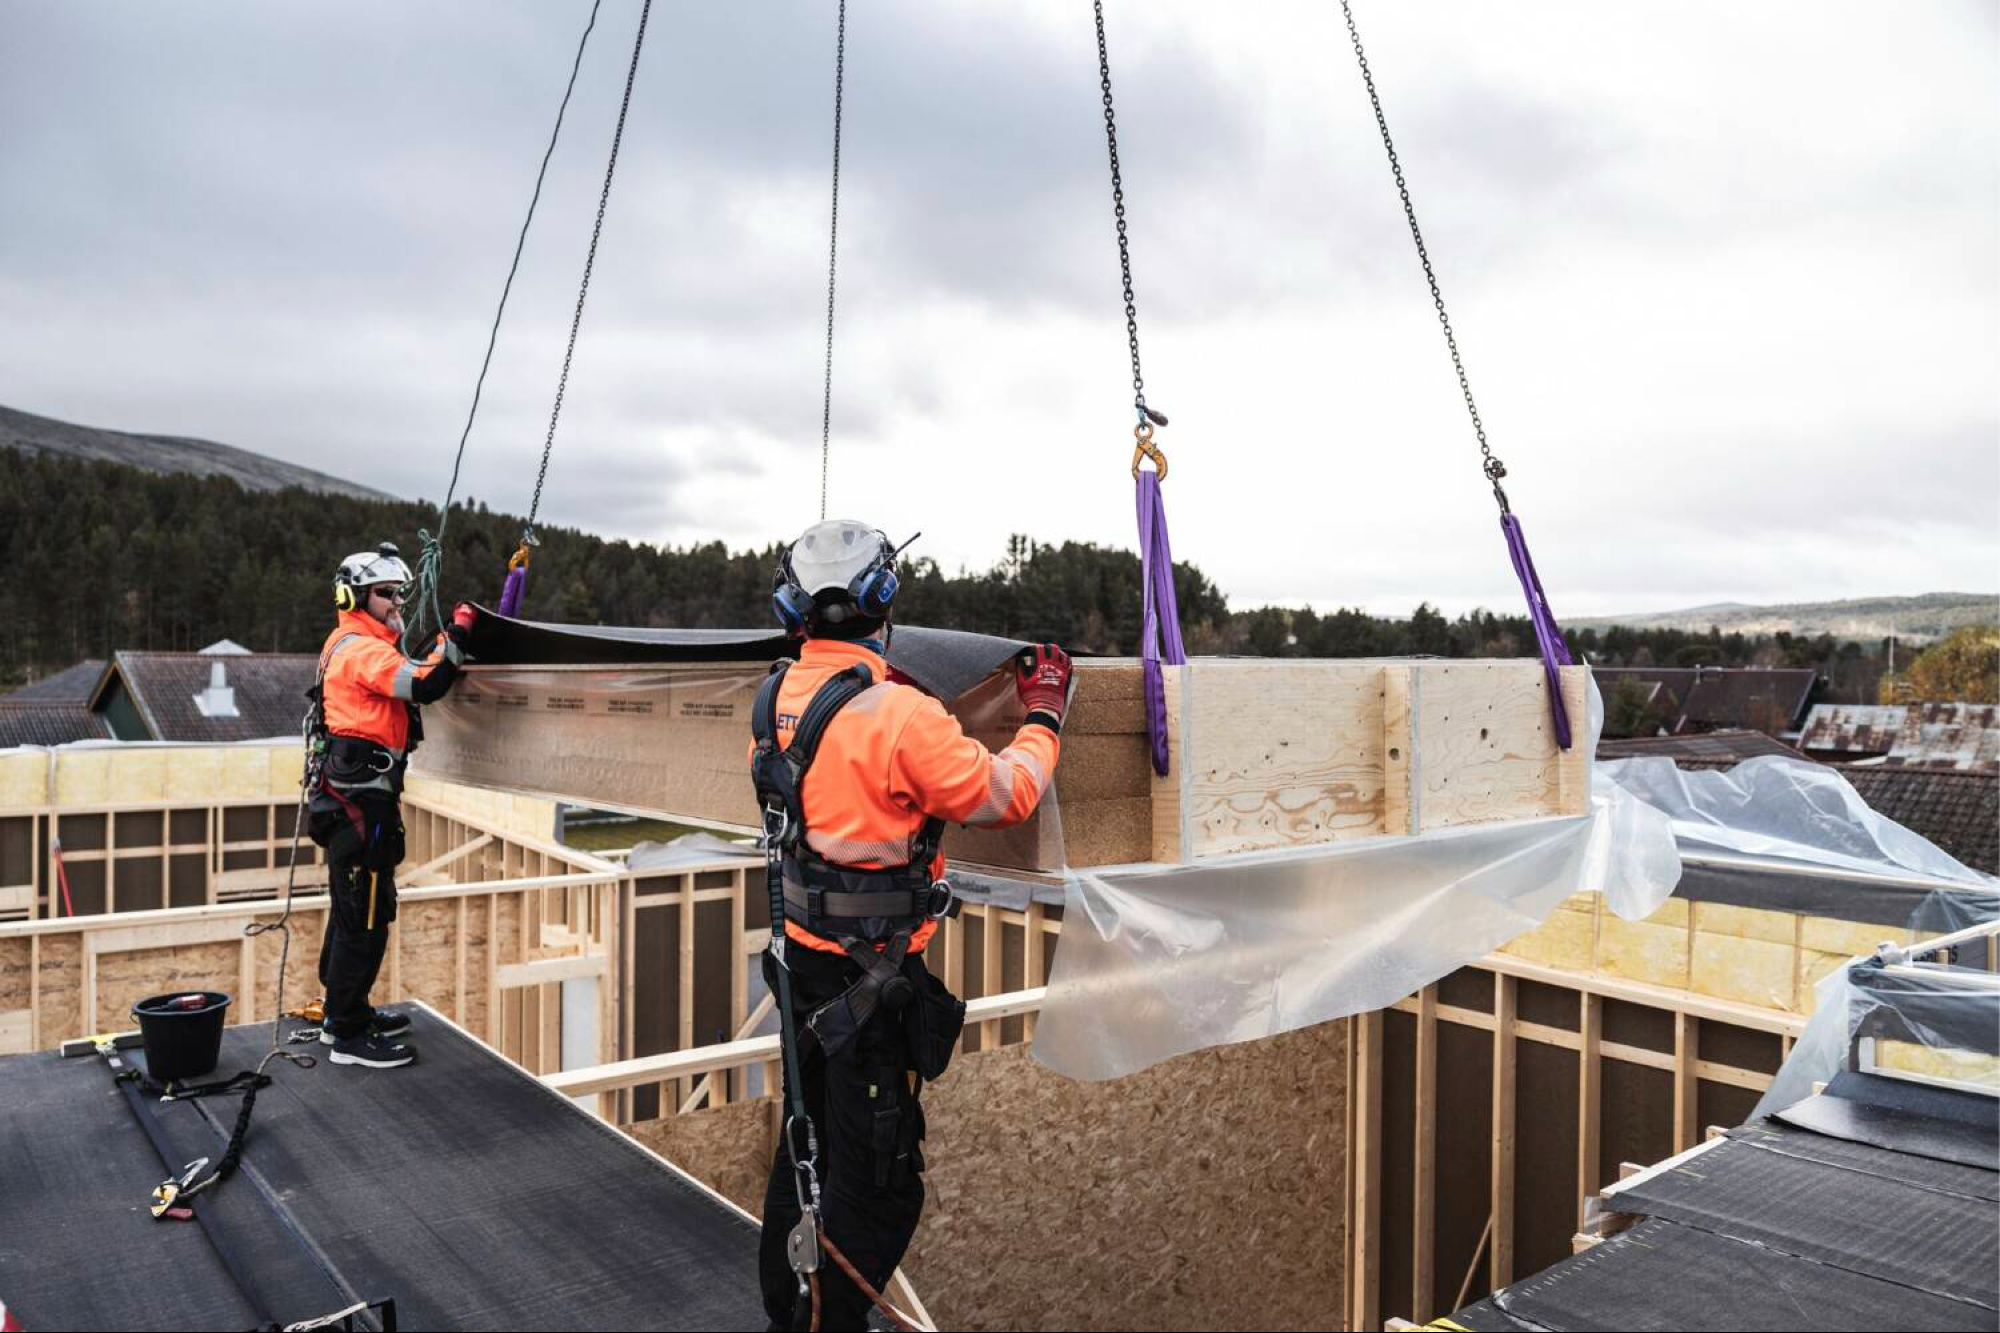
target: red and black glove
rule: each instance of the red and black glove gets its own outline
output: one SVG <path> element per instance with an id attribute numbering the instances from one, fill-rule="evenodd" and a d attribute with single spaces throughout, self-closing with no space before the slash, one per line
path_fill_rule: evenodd
<path id="1" fill-rule="evenodd" d="M 1059 734 L 1073 685 L 1073 668 L 1069 657 L 1059 645 L 1042 644 L 1024 650 L 1015 657 L 1015 681 L 1017 694 L 1028 713 L 1027 722 L 1040 724 Z"/>
<path id="2" fill-rule="evenodd" d="M 463 650 L 469 642 L 472 629 L 478 617 L 477 607 L 468 602 L 461 602 L 455 607 L 450 625 L 446 629 L 447 636 Z"/>

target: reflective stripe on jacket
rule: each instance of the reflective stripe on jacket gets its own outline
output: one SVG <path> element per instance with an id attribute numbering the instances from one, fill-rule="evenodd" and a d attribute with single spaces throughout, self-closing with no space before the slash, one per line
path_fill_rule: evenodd
<path id="1" fill-rule="evenodd" d="M 410 703 L 416 683 L 426 678 L 448 660 L 455 665 L 462 655 L 442 634 L 430 656 L 418 662 L 403 656 L 396 632 L 364 611 L 342 612 L 322 651 L 324 714 L 329 734 L 359 738 L 384 746 L 400 757 L 407 747 Z"/>
<path id="2" fill-rule="evenodd" d="M 777 744 L 788 745 L 805 706 L 834 675 L 860 662 L 877 681 L 842 708 L 827 727 L 802 791 L 808 846 L 828 860 L 851 868 L 882 869 L 908 864 L 912 843 L 928 816 L 981 827 L 1004 828 L 1032 815 L 1054 774 L 1060 751 L 1059 736 L 1039 724 L 1021 726 L 1010 745 L 996 753 L 968 734 L 939 701 L 911 686 L 890 682 L 884 658 L 858 643 L 810 638 L 785 676 L 777 702 Z M 841 947 L 788 920 L 787 936 L 805 946 L 839 954 Z M 911 951 L 920 951 L 936 929 L 928 920 L 912 934 Z M 943 877 L 945 861 L 940 853 L 931 866 L 932 879 Z"/>

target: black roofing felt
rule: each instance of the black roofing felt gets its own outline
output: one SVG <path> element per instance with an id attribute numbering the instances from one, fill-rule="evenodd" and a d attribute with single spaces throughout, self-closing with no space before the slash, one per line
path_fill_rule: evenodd
<path id="1" fill-rule="evenodd" d="M 468 651 L 481 665 L 599 665 L 668 663 L 770 661 L 797 655 L 797 642 L 781 632 L 763 629 L 666 629 L 558 624 L 511 619 L 482 608 Z M 954 699 L 978 683 L 1026 644 L 1013 639 L 915 626 L 896 626 L 891 633 L 888 661 L 941 699 Z"/>
<path id="2" fill-rule="evenodd" d="M 276 1316 L 287 1321 L 321 1315 L 359 1298 L 393 1297 L 404 1329 L 751 1329 L 765 1326 L 756 1288 L 756 1227 L 738 1212 L 422 1006 L 411 1006 L 418 1065 L 388 1072 L 321 1064 L 309 1071 L 274 1063 L 274 1084 L 259 1095 L 240 1173 L 208 1196 Z M 0 1294 L 26 1328 L 222 1328 L 251 1326 L 250 1313 L 195 1223 L 153 1221 L 143 1204 L 165 1171 L 100 1059 L 45 1054 L 0 1058 L 0 1181 Z M 229 1097 L 153 1107 L 178 1152 L 218 1155 L 238 1102 Z M 221 1070 L 252 1066 L 272 1040 L 269 1024 L 229 1029 Z"/>
<path id="3" fill-rule="evenodd" d="M 1469 1329 L 1741 1330 L 1746 1329 L 1996 1329 L 2000 1318 L 2000 1171 L 1983 1124 L 1995 1114 L 1991 1097 L 1845 1072 L 1824 1091 L 1786 1112 L 1787 1123 L 1760 1121 L 1744 1126 L 1661 1172 L 1606 1195 L 1609 1209 L 1643 1215 L 1631 1228 L 1452 1315 L 1453 1321 Z M 1802 1127 L 1797 1113 L 1817 1107 L 1826 1114 L 1806 1118 L 1826 1133 Z M 1899 1113 L 1894 1121 L 1872 1115 L 1885 1107 Z M 1951 1154 L 1926 1157 L 1945 1139 Z"/>
<path id="4" fill-rule="evenodd" d="M 1993 1330 L 1993 1310 L 1793 1255 L 1759 1244 L 1652 1217 L 1588 1250 L 1509 1287 L 1452 1319 L 1471 1328 L 1614 1329 L 1729 1333 L 1749 1329 L 1860 1329 Z M 1481 1317 L 1481 1306 L 1513 1323 Z"/>
<path id="5" fill-rule="evenodd" d="M 1684 1163 L 1618 1192 L 1616 1208 L 1719 1233 L 1823 1265 L 1986 1306 L 1990 1328 L 2000 1305 L 2000 1221 L 1991 1202 L 1767 1150 L 1745 1140 L 1725 1139 Z"/>
<path id="6" fill-rule="evenodd" d="M 1809 1098 L 1779 1112 L 1779 1118 L 1790 1125 L 1838 1139 L 1888 1149 L 1903 1157 L 1955 1163 L 1992 1172 L 2000 1165 L 2000 1105 L 1991 1095 L 1934 1088 L 1843 1071 L 1827 1084 L 1826 1095 Z"/>

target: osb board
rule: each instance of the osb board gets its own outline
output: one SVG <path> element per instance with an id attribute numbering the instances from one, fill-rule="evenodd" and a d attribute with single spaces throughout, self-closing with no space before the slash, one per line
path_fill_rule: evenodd
<path id="1" fill-rule="evenodd" d="M 213 989 L 234 995 L 240 989 L 242 950 L 237 940 L 222 941 L 100 954 L 96 961 L 96 1012 L 91 1031 L 123 1030 L 134 1025 L 130 1010 L 140 998 L 172 992 Z"/>
<path id="2" fill-rule="evenodd" d="M 280 933 L 268 930 L 254 937 L 254 1016 L 257 1021 L 269 1021 L 277 1011 L 278 960 L 282 951 L 286 959 L 283 1004 L 294 1011 L 323 992 L 316 971 L 327 912 L 323 910 L 293 912 L 287 923 L 290 934 L 289 947 Z M 278 920 L 278 914 L 257 917 L 258 921 L 268 924 Z M 245 1021 L 238 1015 L 232 1014 L 232 1022 Z M 234 990 L 234 984 L 224 989 Z"/>
<path id="3" fill-rule="evenodd" d="M 49 935 L 41 938 L 38 977 L 40 985 L 39 1042 L 45 1047 L 86 1035 L 87 1030 L 82 1013 L 83 954 L 81 937 L 74 935 Z"/>
<path id="4" fill-rule="evenodd" d="M 0 939 L 0 1012 L 30 1008 L 33 998 L 33 981 L 30 970 L 32 964 L 33 944 L 30 938 Z"/>
<path id="5" fill-rule="evenodd" d="M 399 952 L 400 999 L 420 999 L 445 1015 L 455 1016 L 457 976 L 457 900 L 438 900 L 414 903 L 399 903 L 398 917 L 392 928 L 397 936 L 394 946 Z"/>
<path id="6" fill-rule="evenodd" d="M 625 1132 L 752 1214 L 761 1215 L 774 1146 L 770 1138 L 771 1102 L 759 1098 L 628 1125 Z"/>
<path id="7" fill-rule="evenodd" d="M 1023 1045 L 963 1056 L 926 1095 L 929 1202 L 905 1268 L 941 1327 L 960 1329 L 1334 1328 L 1340 1325 L 1343 1292 L 1344 1024 L 1334 1023 L 1257 1042 L 1194 1053 L 1123 1079 L 1099 1083 L 1072 1082 L 1037 1065 Z"/>

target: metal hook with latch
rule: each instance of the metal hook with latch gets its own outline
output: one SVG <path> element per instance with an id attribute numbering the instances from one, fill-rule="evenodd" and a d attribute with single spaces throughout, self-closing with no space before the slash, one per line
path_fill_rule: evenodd
<path id="1" fill-rule="evenodd" d="M 1164 481 L 1168 472 L 1168 461 L 1164 453 L 1153 440 L 1153 424 L 1146 420 L 1135 427 L 1134 433 L 1136 442 L 1131 466 L 1132 476 L 1136 482 L 1142 471 L 1142 462 L 1149 459 L 1154 463 L 1159 480 Z"/>

